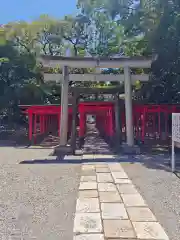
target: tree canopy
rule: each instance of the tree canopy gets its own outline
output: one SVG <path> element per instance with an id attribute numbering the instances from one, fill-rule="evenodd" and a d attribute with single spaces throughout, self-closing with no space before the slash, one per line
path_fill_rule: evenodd
<path id="1" fill-rule="evenodd" d="M 52 103 L 60 102 L 59 90 L 59 86 L 45 83 L 41 74 L 41 69 L 36 60 L 40 54 L 66 56 L 120 56 L 124 55 L 131 56 L 143 56 L 156 55 L 156 59 L 152 64 L 151 80 L 148 84 L 135 86 L 135 98 L 146 102 L 167 103 L 175 103 L 180 102 L 180 85 L 179 81 L 180 57 L 180 4 L 179 0 L 165 1 L 161 0 L 77 0 L 78 15 L 65 16 L 59 20 L 47 15 L 44 15 L 30 22 L 21 21 L 8 23 L 0 26 L 0 109 L 19 104 Z M 107 72 L 115 73 L 118 70 L 106 69 Z M 81 72 L 83 69 L 74 69 L 73 72 Z M 143 71 L 140 69 L 136 69 L 138 73 Z M 85 86 L 92 86 L 89 82 Z M 92 69 L 88 69 L 84 71 L 92 71 Z"/>

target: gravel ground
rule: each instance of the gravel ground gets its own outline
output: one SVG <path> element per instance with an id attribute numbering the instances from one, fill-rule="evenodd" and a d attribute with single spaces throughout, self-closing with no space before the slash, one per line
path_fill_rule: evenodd
<path id="1" fill-rule="evenodd" d="M 45 240 L 65 240 L 72 240 L 73 234 L 73 228 L 74 214 L 80 174 L 80 165 L 64 164 L 20 164 L 17 163 L 25 160 L 38 159 L 42 159 L 50 154 L 51 150 L 45 149 L 16 149 L 12 147 L 4 147 L 0 149 L 0 229 L 0 239 L 5 240 L 28 240 L 32 239 Z"/>
<path id="2" fill-rule="evenodd" d="M 153 164 L 153 160 L 148 160 L 145 156 L 143 163 L 121 163 L 127 173 L 129 177 L 137 187 L 139 191 L 147 202 L 149 207 L 151 208 L 158 220 L 164 228 L 168 235 L 171 240 L 180 240 L 180 179 L 170 172 L 169 172 L 167 168 L 164 168 L 157 165 Z"/>

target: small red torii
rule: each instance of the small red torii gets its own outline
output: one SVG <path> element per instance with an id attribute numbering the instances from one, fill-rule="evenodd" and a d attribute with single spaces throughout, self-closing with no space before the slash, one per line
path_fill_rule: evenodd
<path id="1" fill-rule="evenodd" d="M 168 125 L 169 117 L 172 113 L 180 112 L 180 105 L 178 104 L 138 104 L 133 104 L 133 112 L 134 130 L 134 134 L 136 138 L 140 137 L 141 141 L 144 142 L 146 133 L 151 133 L 155 134 L 157 132 L 160 138 L 162 131 L 161 123 L 163 122 L 165 129 L 165 136 L 167 140 L 170 133 L 170 129 L 168 129 Z M 36 105 L 32 106 L 24 105 L 20 105 L 21 110 L 22 108 L 22 113 L 28 115 L 29 127 L 29 140 L 32 140 L 32 137 L 36 138 L 37 135 L 46 133 L 52 125 L 57 129 L 59 136 L 60 132 L 60 120 L 61 106 L 57 105 Z M 88 114 L 96 114 L 96 124 L 98 128 L 105 132 L 106 136 L 113 136 L 115 132 L 115 126 L 114 118 L 115 110 L 113 102 L 80 102 L 78 106 L 79 118 L 79 127 L 80 125 L 79 136 L 83 138 L 85 134 L 86 116 Z M 72 119 L 72 108 L 73 107 L 69 106 L 68 127 L 69 132 L 71 131 Z M 123 107 L 121 110 L 121 123 L 122 129 L 125 129 L 125 111 Z M 39 133 L 37 127 L 39 122 Z M 151 130 L 149 127 L 150 123 L 152 126 Z"/>
<path id="2" fill-rule="evenodd" d="M 29 140 L 32 140 L 33 135 L 34 136 L 34 140 L 36 140 L 36 136 L 39 134 L 44 134 L 49 128 L 54 123 L 57 127 L 58 134 L 60 134 L 60 120 L 61 106 L 55 105 L 43 105 L 45 106 L 37 105 L 31 106 L 21 105 L 20 108 L 21 108 L 23 113 L 27 115 L 28 115 L 29 127 Z M 111 102 L 83 102 L 78 105 L 78 111 L 80 115 L 79 124 L 80 122 L 80 128 L 79 135 L 80 137 L 84 137 L 85 133 L 86 115 L 89 114 L 93 114 L 95 113 L 98 117 L 99 115 L 99 121 L 101 118 L 101 123 L 107 135 L 112 136 L 114 132 L 113 125 L 113 112 L 114 104 Z M 69 131 L 71 130 L 72 114 L 72 107 L 69 107 L 68 126 Z M 38 134 L 37 132 L 37 123 L 39 123 L 40 132 Z"/>

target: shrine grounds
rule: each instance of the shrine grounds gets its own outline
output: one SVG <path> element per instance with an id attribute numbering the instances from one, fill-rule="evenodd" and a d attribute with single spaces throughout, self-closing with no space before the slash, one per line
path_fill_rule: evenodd
<path id="1" fill-rule="evenodd" d="M 114 156 L 109 153 L 109 156 L 105 155 L 95 155 L 75 156 L 66 156 L 64 160 L 49 156 L 53 149 L 47 149 L 36 146 L 36 148 L 28 148 L 9 146 L 4 146 L 0 148 L 1 154 L 0 170 L 1 186 L 0 197 L 1 201 L 0 208 L 0 239 L 37 239 L 48 240 L 65 239 L 69 240 L 73 239 L 73 234 L 74 220 L 76 209 L 76 201 L 78 197 L 79 186 L 82 175 L 81 167 L 83 163 L 97 166 L 95 162 L 102 164 L 112 164 L 119 161 L 129 179 L 143 198 L 154 215 L 171 240 L 179 240 L 180 232 L 180 203 L 179 199 L 180 193 L 180 180 L 175 174 L 171 173 L 170 169 L 163 163 L 166 158 L 165 156 L 159 156 L 159 161 L 154 161 L 158 159 L 152 155 L 143 155 L 134 157 L 130 156 Z M 98 145 L 95 144 L 94 149 L 98 152 Z"/>

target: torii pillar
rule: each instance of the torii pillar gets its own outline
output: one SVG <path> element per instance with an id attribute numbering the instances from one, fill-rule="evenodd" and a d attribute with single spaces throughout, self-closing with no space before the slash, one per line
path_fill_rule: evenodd
<path id="1" fill-rule="evenodd" d="M 121 142 L 121 136 L 122 132 L 121 134 L 120 118 L 120 114 L 119 99 L 119 91 L 115 96 L 115 137 L 116 135 L 115 139 L 117 147 L 119 147 L 119 146 Z"/>
<path id="2" fill-rule="evenodd" d="M 126 66 L 125 68 L 124 66 L 124 74 L 125 80 L 124 78 L 125 94 L 125 104 L 126 122 L 126 144 L 123 146 L 122 147 L 124 153 L 127 154 L 140 154 L 140 150 L 139 146 L 134 145 L 134 134 L 133 119 L 132 100 L 132 93 L 131 76 L 130 67 Z"/>
<path id="3" fill-rule="evenodd" d="M 133 120 L 132 102 L 132 94 L 131 77 L 130 69 L 127 65 L 127 67 L 124 67 L 124 74 L 125 80 L 124 78 L 125 84 L 124 82 L 125 90 L 125 104 L 126 122 L 126 137 L 127 145 L 130 147 L 134 146 L 134 137 Z"/>
<path id="4" fill-rule="evenodd" d="M 60 146 L 66 146 L 67 142 L 68 124 L 68 97 L 69 79 L 69 75 L 68 68 L 69 67 L 65 66 L 63 68 L 63 80 L 61 90 L 61 105 L 60 122 Z"/>

